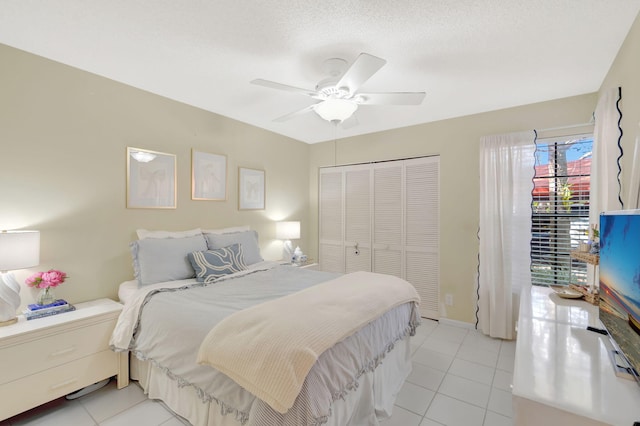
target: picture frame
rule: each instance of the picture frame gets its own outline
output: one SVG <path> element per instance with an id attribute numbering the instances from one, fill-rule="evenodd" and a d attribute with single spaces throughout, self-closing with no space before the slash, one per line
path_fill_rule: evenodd
<path id="1" fill-rule="evenodd" d="M 265 171 L 261 170 L 238 167 L 238 210 L 261 210 L 265 209 Z"/>
<path id="2" fill-rule="evenodd" d="M 191 174 L 192 200 L 203 200 L 226 201 L 227 197 L 227 157 L 223 155 L 203 152 L 192 149 L 192 172 Z"/>
<path id="3" fill-rule="evenodd" d="M 176 155 L 172 154 L 131 147 L 127 147 L 127 193 L 126 208 L 176 209 L 177 196 L 176 159 Z"/>

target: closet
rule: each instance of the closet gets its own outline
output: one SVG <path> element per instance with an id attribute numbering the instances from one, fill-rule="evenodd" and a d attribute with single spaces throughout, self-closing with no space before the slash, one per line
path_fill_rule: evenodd
<path id="1" fill-rule="evenodd" d="M 422 300 L 420 308 L 422 317 L 437 319 L 439 315 L 438 303 L 439 297 L 439 156 L 431 156 L 412 159 L 343 166 L 321 168 L 319 179 L 319 262 L 321 270 L 334 272 L 347 273 L 362 270 L 394 275 L 406 280 L 415 286 Z"/>

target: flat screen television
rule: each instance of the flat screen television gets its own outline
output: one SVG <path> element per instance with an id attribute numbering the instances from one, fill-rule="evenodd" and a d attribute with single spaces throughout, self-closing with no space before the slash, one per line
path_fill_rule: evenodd
<path id="1" fill-rule="evenodd" d="M 629 210 L 603 213 L 600 217 L 600 244 L 599 277 L 600 296 L 599 317 L 614 343 L 615 352 L 612 358 L 618 375 L 635 379 L 640 383 L 639 371 L 640 373 L 640 210 Z"/>

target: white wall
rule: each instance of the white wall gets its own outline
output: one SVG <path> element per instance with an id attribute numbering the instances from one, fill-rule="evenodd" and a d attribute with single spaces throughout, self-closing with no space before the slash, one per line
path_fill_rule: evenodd
<path id="1" fill-rule="evenodd" d="M 600 89 L 600 94 L 607 90 L 617 87 L 622 87 L 622 98 L 619 106 L 623 115 L 621 122 L 623 133 L 621 144 L 624 152 L 621 162 L 623 170 L 621 176 L 624 200 L 627 194 L 631 172 L 635 139 L 640 135 L 640 16 L 639 14 L 618 53 Z"/>

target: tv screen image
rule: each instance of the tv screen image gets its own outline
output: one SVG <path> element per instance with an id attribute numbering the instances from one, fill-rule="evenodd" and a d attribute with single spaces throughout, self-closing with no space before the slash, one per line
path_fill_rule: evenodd
<path id="1" fill-rule="evenodd" d="M 609 333 L 612 339 L 629 362 L 630 366 L 626 368 L 628 374 L 640 382 L 638 374 L 640 370 L 640 210 L 604 213 L 600 217 L 600 262 L 599 276 L 600 296 L 599 315 L 601 321 Z"/>

